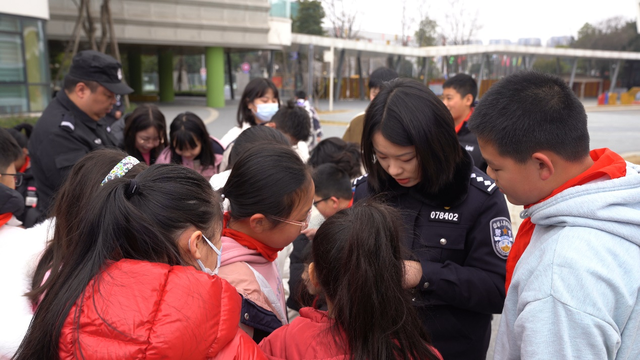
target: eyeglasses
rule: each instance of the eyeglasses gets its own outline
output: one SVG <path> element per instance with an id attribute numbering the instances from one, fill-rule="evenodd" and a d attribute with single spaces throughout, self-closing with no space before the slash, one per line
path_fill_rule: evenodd
<path id="1" fill-rule="evenodd" d="M 147 144 L 145 143 L 155 144 L 159 144 L 164 141 L 159 138 L 138 138 L 138 142 L 141 144 Z"/>
<path id="2" fill-rule="evenodd" d="M 5 176 L 13 176 L 14 178 L 16 188 L 17 187 L 21 185 L 23 180 L 23 174 L 17 173 L 16 174 L 0 173 L 0 175 Z"/>
<path id="3" fill-rule="evenodd" d="M 269 216 L 275 220 L 294 225 L 301 226 L 301 231 L 303 231 L 307 229 L 308 228 L 311 216 L 311 209 L 310 209 L 304 222 L 300 222 L 282 218 L 273 216 Z"/>
<path id="4" fill-rule="evenodd" d="M 324 198 L 320 200 L 316 201 L 313 202 L 313 206 L 318 206 L 316 205 L 322 202 L 330 199 L 332 197 L 326 197 L 328 198 Z"/>

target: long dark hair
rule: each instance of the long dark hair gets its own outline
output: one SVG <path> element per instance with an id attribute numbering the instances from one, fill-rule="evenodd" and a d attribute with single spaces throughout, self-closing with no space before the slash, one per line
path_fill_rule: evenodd
<path id="1" fill-rule="evenodd" d="M 200 163 L 203 169 L 209 167 L 215 167 L 215 156 L 212 145 L 212 141 L 204 123 L 200 117 L 193 113 L 189 112 L 185 112 L 176 116 L 170 126 L 170 139 L 171 137 L 170 147 L 172 155 L 171 162 L 177 164 L 182 164 L 182 157 L 176 153 L 176 149 L 181 150 L 189 148 L 195 148 L 197 145 L 196 141 L 201 144 L 201 153 L 195 158 L 200 160 Z"/>
<path id="2" fill-rule="evenodd" d="M 268 216 L 287 218 L 303 198 L 312 180 L 311 176 L 307 168 L 298 155 L 288 146 L 262 142 L 248 150 L 237 160 L 225 185 L 222 192 L 230 201 L 230 214 L 232 219 L 237 220 L 248 218 L 258 213 Z"/>
<path id="3" fill-rule="evenodd" d="M 326 163 L 332 163 L 336 165 L 349 175 L 351 179 L 358 178 L 361 174 L 361 152 L 357 144 L 345 141 L 336 137 L 330 137 L 319 142 L 311 152 L 308 164 L 314 168 Z"/>
<path id="4" fill-rule="evenodd" d="M 280 102 L 278 90 L 274 83 L 270 79 L 262 78 L 255 78 L 248 83 L 244 90 L 238 106 L 237 117 L 237 125 L 242 128 L 244 122 L 249 123 L 252 127 L 257 124 L 254 116 L 252 112 L 247 106 L 255 100 L 255 99 L 264 96 L 269 89 L 272 90 L 274 98 L 276 98 L 279 105 Z"/>
<path id="5" fill-rule="evenodd" d="M 373 201 L 366 201 L 341 211 L 327 219 L 317 231 L 312 246 L 313 262 L 316 276 L 324 293 L 333 306 L 330 314 L 334 322 L 331 329 L 337 344 L 350 352 L 350 358 L 355 360 L 378 359 L 439 359 L 429 347 L 430 340 L 419 319 L 411 301 L 409 293 L 402 287 L 404 272 L 400 241 L 399 226 L 402 222 L 397 211 L 390 207 Z"/>
<path id="6" fill-rule="evenodd" d="M 375 154 L 372 141 L 374 135 L 379 132 L 391 143 L 401 146 L 415 146 L 417 159 L 420 167 L 421 179 L 418 188 L 426 194 L 436 194 L 445 186 L 452 181 L 456 165 L 463 160 L 463 151 L 456 135 L 451 114 L 442 101 L 422 83 L 411 79 L 396 79 L 383 84 L 382 89 L 366 110 L 361 144 L 363 156 L 363 164 L 368 173 L 368 185 L 374 193 L 385 191 L 393 180 L 374 158 Z"/>
<path id="7" fill-rule="evenodd" d="M 31 290 L 26 295 L 33 305 L 37 305 L 41 296 L 49 290 L 53 279 L 62 266 L 64 254 L 78 245 L 69 241 L 76 239 L 72 235 L 78 232 L 79 218 L 92 204 L 93 195 L 100 189 L 101 183 L 114 166 L 127 156 L 124 152 L 112 149 L 101 149 L 92 152 L 83 157 L 74 165 L 62 186 L 58 191 L 54 200 L 52 216 L 56 217 L 53 238 L 48 244 L 37 266 L 31 281 Z M 148 167 L 142 162 L 132 167 L 123 178 L 133 178 Z M 43 284 L 45 275 L 50 270 L 50 275 Z"/>
<path id="8" fill-rule="evenodd" d="M 137 107 L 132 114 L 127 117 L 124 132 L 124 143 L 125 151 L 132 156 L 136 157 L 139 161 L 143 162 L 144 158 L 136 146 L 136 134 L 151 127 L 155 128 L 160 139 L 160 144 L 152 150 L 150 156 L 152 165 L 165 147 L 167 143 L 166 121 L 164 116 L 157 106 L 152 104 L 144 104 Z"/>
<path id="9" fill-rule="evenodd" d="M 79 312 L 70 315 L 70 310 L 83 295 L 89 282 L 104 269 L 108 262 L 124 259 L 132 259 L 176 265 L 186 265 L 176 241 L 180 233 L 191 226 L 210 236 L 221 227 L 222 215 L 219 200 L 209 184 L 200 174 L 186 167 L 168 164 L 155 164 L 132 179 L 114 179 L 102 186 L 78 220 L 77 232 L 68 234 L 70 243 L 76 244 L 63 255 L 62 266 L 57 274 L 52 274 L 51 285 L 42 302 L 38 307 L 30 327 L 16 354 L 14 359 L 49 359 L 58 358 L 59 342 L 62 327 L 68 317 L 72 316 L 76 341 L 82 358 L 81 341 L 78 337 L 80 316 Z M 65 218 L 66 213 L 57 215 Z"/>

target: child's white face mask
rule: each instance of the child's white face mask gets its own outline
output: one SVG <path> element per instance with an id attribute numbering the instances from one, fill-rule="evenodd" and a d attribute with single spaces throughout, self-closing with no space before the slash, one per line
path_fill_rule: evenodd
<path id="1" fill-rule="evenodd" d="M 265 104 L 258 104 L 257 107 L 255 115 L 258 119 L 264 122 L 267 122 L 271 120 L 274 115 L 275 115 L 279 108 L 279 105 L 276 103 L 267 103 Z"/>
<path id="2" fill-rule="evenodd" d="M 221 258 L 222 244 L 220 249 L 217 249 L 203 233 L 202 236 L 203 238 L 207 243 L 216 253 L 218 258 L 217 257 L 217 262 L 216 267 L 213 271 L 210 269 L 204 266 L 200 259 L 196 259 L 196 261 L 200 267 L 202 271 L 210 275 L 217 275 L 220 267 L 221 262 Z M 190 248 L 190 241 L 189 243 L 189 250 Z"/>

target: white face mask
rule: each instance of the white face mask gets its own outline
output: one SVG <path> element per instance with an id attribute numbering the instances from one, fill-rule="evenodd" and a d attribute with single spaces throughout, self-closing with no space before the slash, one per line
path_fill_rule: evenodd
<path id="1" fill-rule="evenodd" d="M 216 253 L 218 257 L 216 266 L 215 270 L 212 271 L 212 270 L 204 266 L 200 259 L 196 259 L 196 261 L 200 267 L 202 271 L 210 275 L 217 275 L 220 267 L 221 262 L 221 258 L 222 244 L 220 250 L 217 249 L 203 233 L 202 236 L 204 239 L 208 244 Z M 189 243 L 189 250 L 190 248 L 190 241 Z"/>
<path id="2" fill-rule="evenodd" d="M 257 105 L 257 109 L 255 115 L 258 119 L 264 122 L 269 122 L 278 110 L 279 108 L 278 103 L 267 103 L 265 104 L 259 104 Z"/>

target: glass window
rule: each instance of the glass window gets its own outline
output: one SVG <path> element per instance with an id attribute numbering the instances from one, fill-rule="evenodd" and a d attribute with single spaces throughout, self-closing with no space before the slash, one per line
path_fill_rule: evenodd
<path id="1" fill-rule="evenodd" d="M 0 33 L 0 82 L 24 82 L 24 62 L 22 54 L 21 39 L 19 35 Z"/>
<path id="2" fill-rule="evenodd" d="M 0 85 L 0 114 L 8 114 L 23 113 L 28 112 L 28 107 L 26 89 L 26 85 Z"/>
<path id="3" fill-rule="evenodd" d="M 25 52 L 27 75 L 27 79 L 29 83 L 46 83 L 47 71 L 46 67 L 47 63 L 45 47 L 43 37 L 42 21 L 32 20 L 24 20 L 23 23 L 24 48 Z"/>
<path id="4" fill-rule="evenodd" d="M 0 18 L 0 114 L 14 114 L 44 111 L 50 100 L 50 95 L 49 63 L 44 32 L 44 21 L 3 14 Z"/>
<path id="5" fill-rule="evenodd" d="M 0 15 L 0 31 L 5 31 L 20 32 L 20 27 L 19 29 L 20 24 L 19 19 L 15 17 L 3 15 Z"/>
<path id="6" fill-rule="evenodd" d="M 31 112 L 37 112 L 44 111 L 49 101 L 49 97 L 48 86 L 44 85 L 29 85 L 29 103 Z"/>

